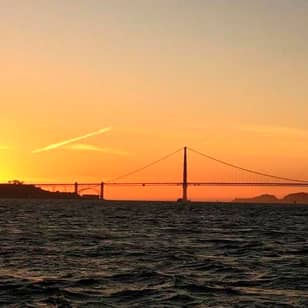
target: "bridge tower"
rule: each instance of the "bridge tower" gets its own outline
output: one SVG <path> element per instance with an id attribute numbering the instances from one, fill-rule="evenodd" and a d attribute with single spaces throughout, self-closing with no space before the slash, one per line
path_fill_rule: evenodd
<path id="1" fill-rule="evenodd" d="M 74 192 L 77 197 L 79 195 L 78 184 L 76 181 L 74 184 Z"/>
<path id="2" fill-rule="evenodd" d="M 187 201 L 187 191 L 188 187 L 187 178 L 187 148 L 185 145 L 184 150 L 183 167 L 183 177 L 182 188 L 183 194 L 182 199 L 183 201 Z"/>

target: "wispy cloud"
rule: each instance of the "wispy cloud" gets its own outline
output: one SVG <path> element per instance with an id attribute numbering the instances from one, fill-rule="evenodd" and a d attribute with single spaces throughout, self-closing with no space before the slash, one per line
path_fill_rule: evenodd
<path id="1" fill-rule="evenodd" d="M 247 126 L 243 126 L 242 129 L 255 133 L 258 133 L 270 136 L 275 136 L 279 135 L 284 136 L 291 136 L 296 137 L 294 136 L 301 137 L 307 137 L 308 133 L 308 130 L 291 127 L 280 126 L 268 125 L 249 125 Z"/>
<path id="2" fill-rule="evenodd" d="M 79 144 L 72 144 L 68 146 L 69 149 L 79 151 L 86 151 L 103 152 L 103 153 L 116 155 L 125 156 L 129 155 L 129 153 L 125 151 L 115 149 L 106 147 L 100 147 L 95 145 L 87 144 L 83 144 L 77 143 Z"/>
<path id="3" fill-rule="evenodd" d="M 4 145 L 0 145 L 0 150 L 4 151 L 2 150 L 8 150 L 9 148 L 9 147 Z"/>
<path id="4" fill-rule="evenodd" d="M 56 149 L 79 141 L 82 140 L 105 133 L 111 130 L 111 129 L 112 128 L 108 127 L 84 135 L 68 139 L 57 143 L 51 144 L 42 148 L 37 149 L 32 151 L 34 153 L 39 153 Z"/>

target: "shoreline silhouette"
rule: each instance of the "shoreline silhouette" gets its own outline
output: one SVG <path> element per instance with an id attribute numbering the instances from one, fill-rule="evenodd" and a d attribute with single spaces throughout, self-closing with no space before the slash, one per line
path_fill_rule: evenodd
<path id="1" fill-rule="evenodd" d="M 272 204 L 308 204 L 308 193 L 302 192 L 298 192 L 300 193 L 291 193 L 282 198 L 278 198 L 274 195 L 269 194 L 265 194 L 250 198 L 237 198 L 232 201 L 235 203 L 251 203 Z"/>
<path id="2" fill-rule="evenodd" d="M 25 199 L 89 199 L 98 200 L 100 195 L 90 194 L 79 195 L 75 192 L 49 191 L 41 188 L 33 184 L 25 184 L 22 182 L 15 181 L 8 183 L 0 184 L 0 199 L 20 199 L 18 198 Z M 187 201 L 187 203 L 201 203 L 218 204 L 222 203 L 227 204 L 266 204 L 308 204 L 308 193 L 302 192 L 291 193 L 282 198 L 278 198 L 274 195 L 270 194 L 264 194 L 249 198 L 236 198 L 231 201 Z M 115 201 L 114 202 L 151 202 L 151 200 L 105 200 L 109 202 Z M 171 203 L 170 202 L 180 203 L 180 199 L 172 201 L 166 200 L 165 202 Z M 152 202 L 163 202 L 163 200 L 159 201 L 152 200 Z"/>
<path id="3" fill-rule="evenodd" d="M 57 191 L 53 192 L 41 189 L 41 188 L 31 184 L 25 184 L 15 181 L 17 182 L 5 184 L 0 184 L 0 198 L 7 198 L 9 199 L 14 198 L 37 199 L 37 198 L 46 199 L 76 199 L 81 197 L 76 194 L 71 192 L 63 192 Z"/>

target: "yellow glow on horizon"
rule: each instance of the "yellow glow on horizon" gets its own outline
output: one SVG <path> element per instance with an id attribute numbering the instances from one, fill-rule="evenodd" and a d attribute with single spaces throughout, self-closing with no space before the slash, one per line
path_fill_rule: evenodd
<path id="1" fill-rule="evenodd" d="M 14 175 L 16 175 L 16 168 L 13 163 L 12 165 L 13 157 L 11 157 L 10 153 L 6 153 L 9 151 L 5 151 L 5 156 L 0 150 L 0 183 L 6 183 L 10 180 L 15 180 Z"/>
<path id="2" fill-rule="evenodd" d="M 308 51 L 308 16 L 308 1 L 243 1 L 165 1 L 83 1 L 16 1 L 0 8 L 0 33 L 2 40 L 0 63 L 0 100 L 1 104 L 0 127 L 0 181 L 15 179 L 32 182 L 95 182 L 116 177 L 142 166 L 179 148 L 185 144 L 219 159 L 245 167 L 285 177 L 308 179 L 308 123 L 306 118 L 308 113 L 308 71 L 306 67 Z M 233 172 L 189 155 L 189 177 L 192 182 L 233 177 Z M 138 180 L 181 181 L 182 158 L 179 154 L 176 161 L 168 161 L 127 180 Z M 202 192 L 214 198 L 219 190 L 206 190 Z M 164 189 L 152 191 L 154 196 L 166 196 Z M 105 128 L 90 132 L 109 123 L 117 129 Z M 197 190 L 191 190 L 199 197 Z"/>

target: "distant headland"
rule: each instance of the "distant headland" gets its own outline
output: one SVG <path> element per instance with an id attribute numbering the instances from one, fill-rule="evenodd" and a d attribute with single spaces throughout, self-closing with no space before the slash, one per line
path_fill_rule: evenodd
<path id="1" fill-rule="evenodd" d="M 77 194 L 68 192 L 58 192 L 60 191 L 53 192 L 47 191 L 33 185 L 25 184 L 21 182 L 17 181 L 13 181 L 6 184 L 0 184 L 0 198 L 29 198 L 52 199 L 70 199 L 81 198 Z"/>
<path id="2" fill-rule="evenodd" d="M 280 199 L 278 198 L 274 195 L 268 194 L 264 194 L 256 197 L 250 198 L 238 198 L 234 199 L 233 203 L 260 203 L 273 204 L 277 203 L 282 204 L 308 204 L 308 193 L 301 192 L 299 193 L 295 193 L 289 194 L 286 196 Z"/>

